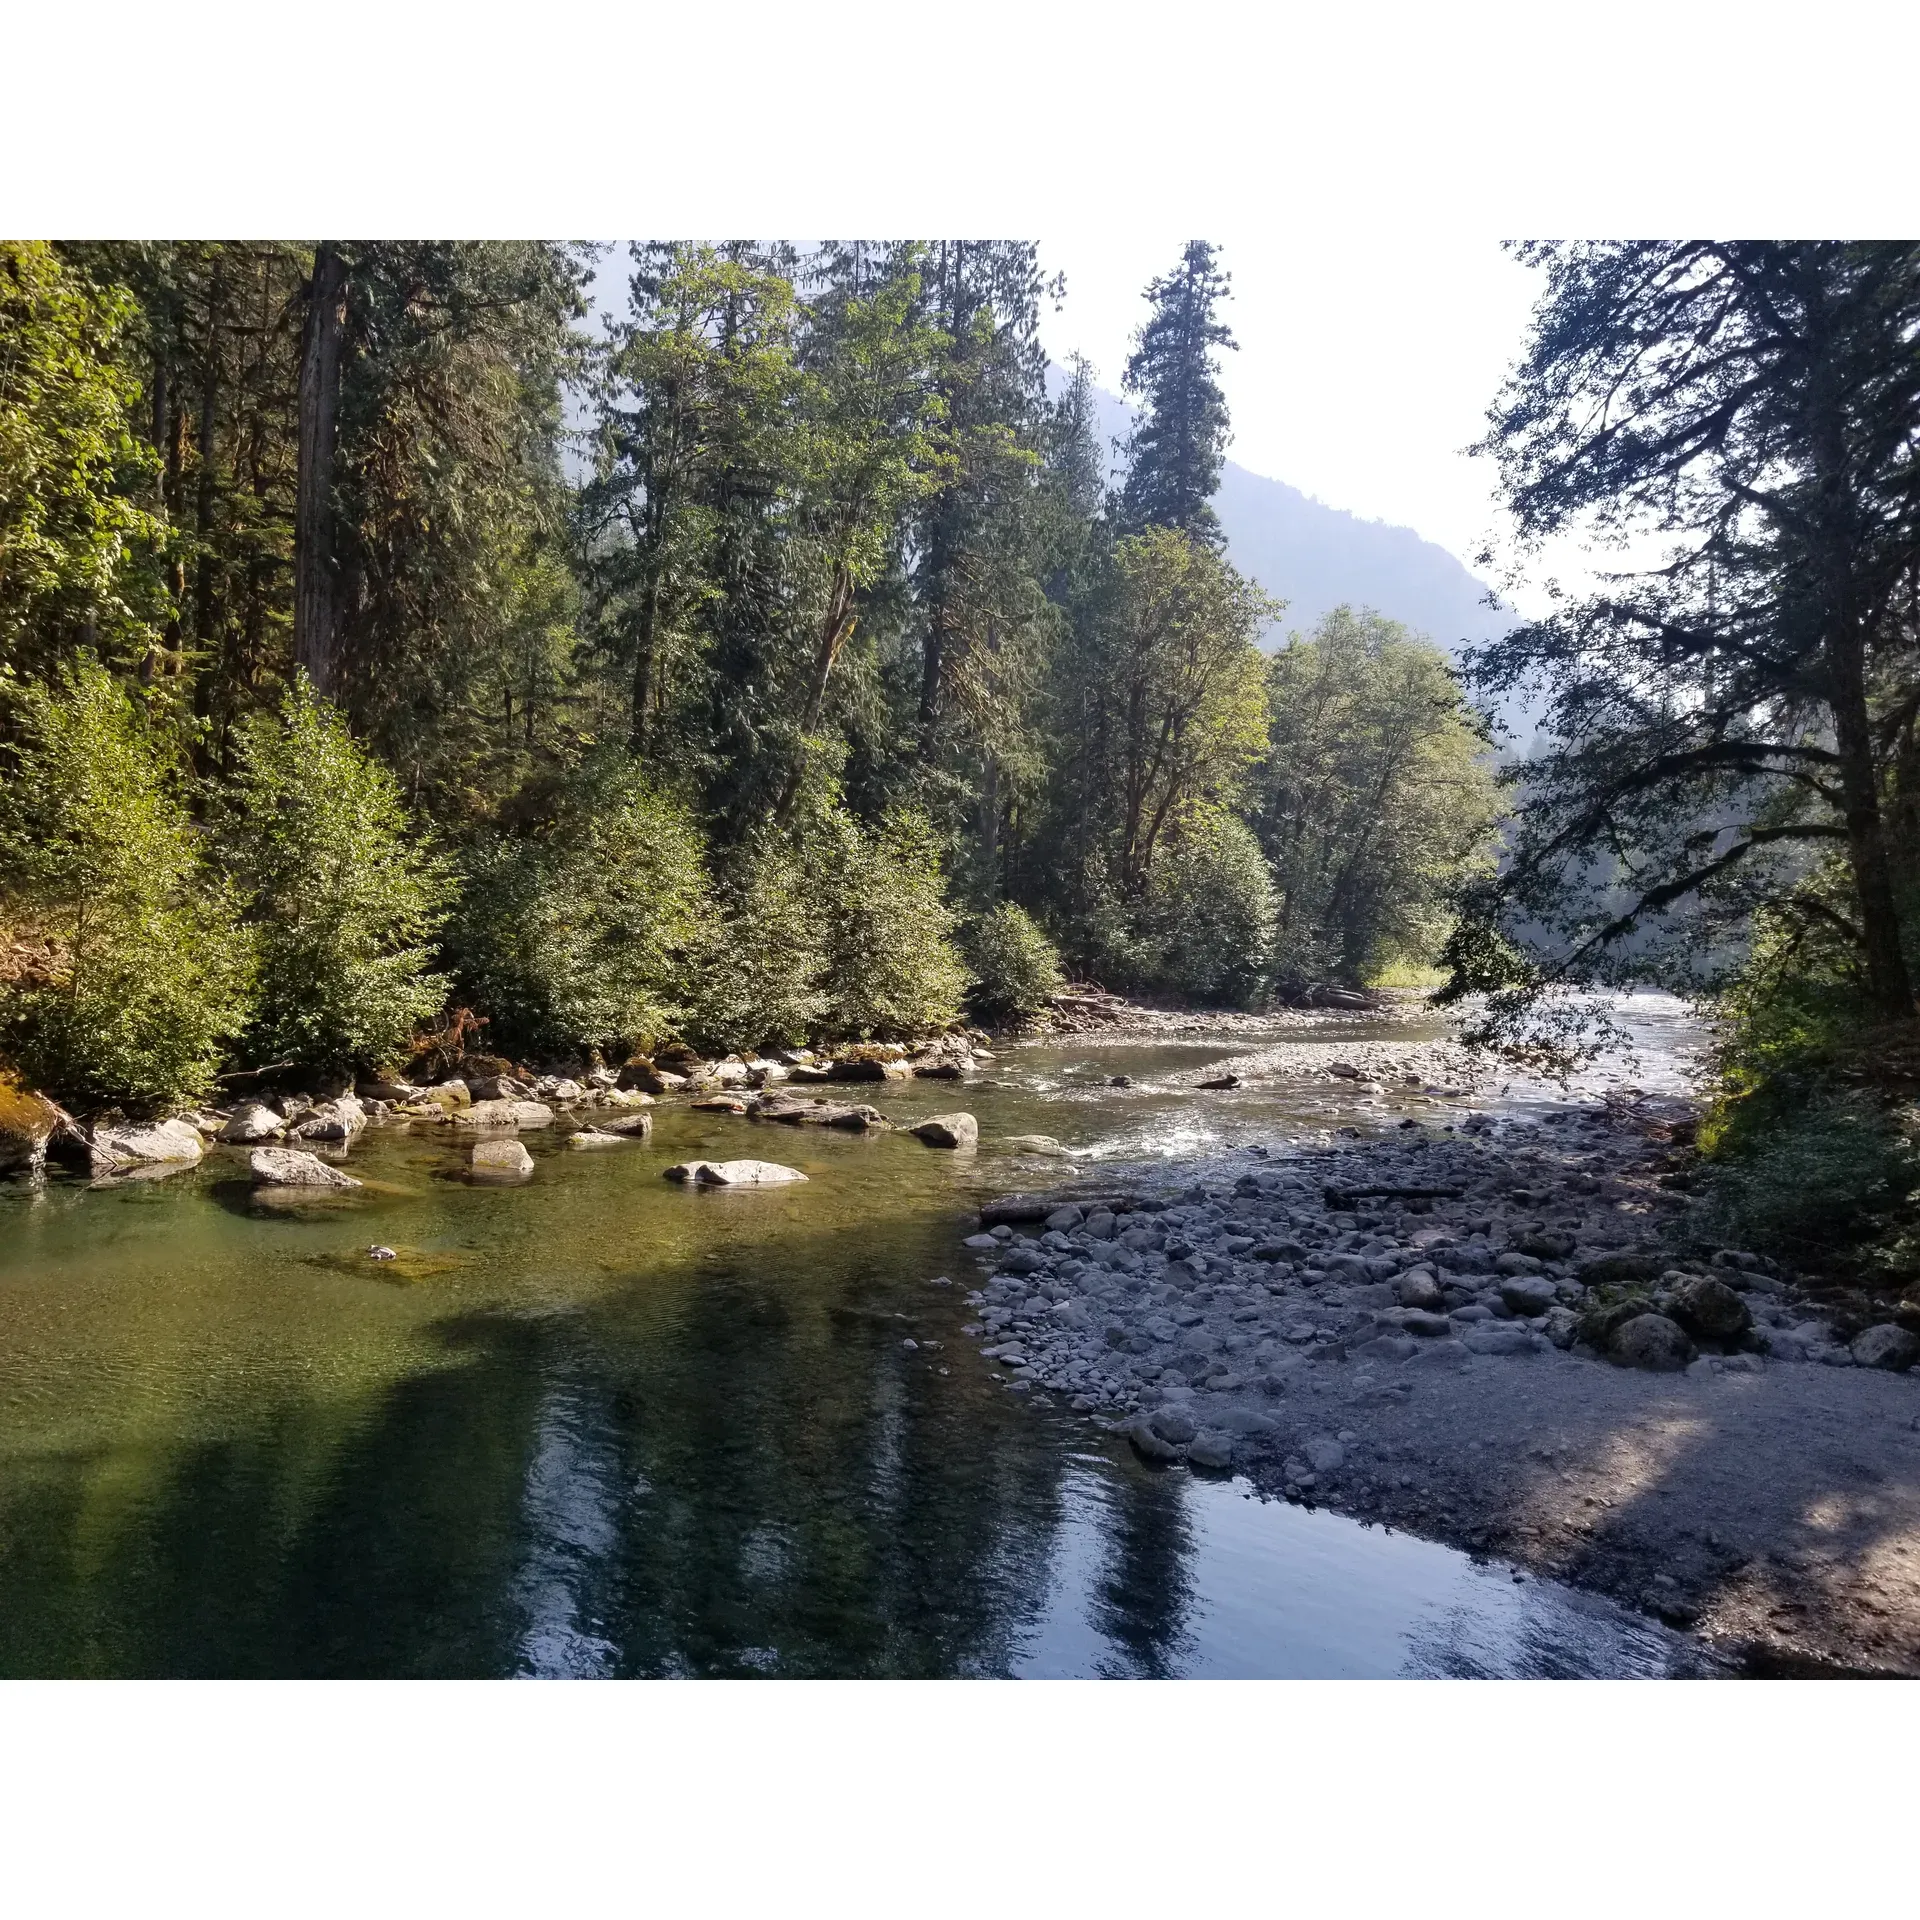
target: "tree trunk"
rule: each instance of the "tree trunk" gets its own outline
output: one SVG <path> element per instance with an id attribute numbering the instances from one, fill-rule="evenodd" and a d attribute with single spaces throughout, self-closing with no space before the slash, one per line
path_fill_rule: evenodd
<path id="1" fill-rule="evenodd" d="M 1880 807 L 1864 673 L 1864 648 L 1858 632 L 1830 632 L 1825 649 L 1851 864 L 1858 898 L 1869 995 L 1878 1011 L 1889 1020 L 1912 1019 L 1917 1009 L 1903 950 L 1899 915 Z"/>
<path id="2" fill-rule="evenodd" d="M 332 490 L 347 282 L 346 265 L 330 242 L 317 247 L 309 290 L 298 396 L 298 472 L 295 539 L 295 665 L 305 671 L 318 694 L 332 696 L 337 676 L 339 632 Z"/>
<path id="3" fill-rule="evenodd" d="M 196 532 L 199 549 L 196 571 L 194 634 L 197 643 L 204 648 L 212 638 L 215 567 L 211 536 L 216 486 L 215 455 L 222 292 L 219 262 L 216 258 L 209 287 L 207 327 L 204 344 L 197 440 L 198 471 L 196 509 Z"/>

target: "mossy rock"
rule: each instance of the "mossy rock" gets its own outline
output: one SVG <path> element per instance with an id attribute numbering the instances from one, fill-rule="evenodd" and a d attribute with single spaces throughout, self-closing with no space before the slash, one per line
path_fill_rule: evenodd
<path id="1" fill-rule="evenodd" d="M 1605 1352 L 1617 1327 L 1640 1315 L 1658 1311 L 1656 1302 L 1646 1287 L 1601 1287 L 1589 1298 L 1581 1315 L 1578 1336 L 1588 1344 Z"/>
<path id="2" fill-rule="evenodd" d="M 0 1068 L 0 1173 L 31 1170 L 44 1163 L 47 1143 L 58 1123 L 58 1113 L 48 1101 L 25 1086 L 14 1073 Z"/>
<path id="3" fill-rule="evenodd" d="M 1649 1288 L 1669 1266 L 1665 1257 L 1651 1253 L 1619 1253 L 1600 1256 L 1585 1262 L 1578 1268 L 1577 1277 L 1582 1284 L 1591 1288 Z"/>

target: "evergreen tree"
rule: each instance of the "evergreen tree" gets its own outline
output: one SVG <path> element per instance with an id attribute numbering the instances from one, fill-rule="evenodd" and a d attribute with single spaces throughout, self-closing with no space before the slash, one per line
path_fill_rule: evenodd
<path id="1" fill-rule="evenodd" d="M 1489 689 L 1544 688 L 1549 746 L 1513 775 L 1524 796 L 1509 864 L 1455 942 L 1457 991 L 1640 977 L 1712 980 L 1703 952 L 1734 955 L 1756 912 L 1840 942 L 1869 1007 L 1883 1018 L 1911 1016 L 1920 846 L 1903 857 L 1885 815 L 1914 761 L 1914 593 L 1920 578 L 1920 357 L 1920 248 L 1908 243 L 1648 242 L 1529 246 L 1522 255 L 1547 275 L 1527 350 L 1494 410 L 1486 442 L 1525 540 L 1576 530 L 1657 543 L 1665 556 L 1479 651 L 1475 676 Z M 1501 934 L 1527 927 L 1531 956 L 1516 956 Z"/>
<path id="2" fill-rule="evenodd" d="M 1125 391 L 1143 404 L 1143 413 L 1128 446 L 1129 465 L 1121 496 L 1120 519 L 1129 532 L 1155 526 L 1177 528 L 1218 549 L 1225 541 L 1210 501 L 1217 488 L 1229 432 L 1228 410 L 1217 377 L 1216 349 L 1237 347 L 1218 311 L 1229 290 L 1230 278 L 1217 267 L 1214 247 L 1205 241 L 1189 241 L 1178 268 L 1150 283 L 1146 294 L 1153 310 L 1137 336 L 1125 373 Z"/>
<path id="3" fill-rule="evenodd" d="M 0 937 L 12 959 L 0 984 L 0 1046 L 32 1080 L 83 1106 L 165 1110 L 208 1093 L 224 1051 L 246 1024 L 253 997 L 254 948 L 233 887 L 212 872 L 184 801 L 188 784 L 168 733 L 150 721 L 120 682 L 98 660 L 82 655 L 45 683 L 17 687 L 10 719 L 17 740 L 0 782 Z"/>
<path id="4" fill-rule="evenodd" d="M 247 1041 L 258 1063 L 283 1060 L 334 1070 L 390 1066 L 404 1055 L 409 1035 L 444 1004 L 446 980 L 429 969 L 432 938 L 445 917 L 452 881 L 445 864 L 413 838 L 393 774 L 352 739 L 339 712 L 320 699 L 302 675 L 287 696 L 280 715 L 253 715 L 236 736 L 236 772 L 222 797 L 220 843 L 224 865 L 245 893 L 261 956 L 258 997 Z"/>

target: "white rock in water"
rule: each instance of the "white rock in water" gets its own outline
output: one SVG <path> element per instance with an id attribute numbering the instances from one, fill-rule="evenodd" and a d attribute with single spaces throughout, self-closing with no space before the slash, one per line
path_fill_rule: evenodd
<path id="1" fill-rule="evenodd" d="M 493 1140 L 480 1142 L 472 1150 L 471 1163 L 474 1173 L 496 1176 L 523 1176 L 533 1172 L 534 1162 L 526 1147 L 516 1140 Z"/>
<path id="2" fill-rule="evenodd" d="M 575 1132 L 568 1140 L 568 1149 L 579 1151 L 631 1144 L 634 1136 L 589 1130 Z"/>
<path id="3" fill-rule="evenodd" d="M 1053 1137 L 1039 1134 L 1007 1136 L 999 1142 L 1002 1147 L 1009 1150 L 1053 1157 L 1069 1157 L 1071 1151 Z"/>
<path id="4" fill-rule="evenodd" d="M 359 1188 L 362 1182 L 323 1162 L 310 1152 L 295 1149 L 260 1147 L 249 1156 L 249 1165 L 255 1181 L 263 1185 L 328 1188 Z"/>
<path id="5" fill-rule="evenodd" d="M 91 1138 L 90 1153 L 92 1172 L 105 1173 L 144 1163 L 192 1163 L 203 1159 L 204 1147 L 198 1130 L 182 1118 L 152 1125 L 97 1129 Z"/>
<path id="6" fill-rule="evenodd" d="M 685 1183 L 718 1186 L 769 1186 L 807 1181 L 807 1176 L 797 1170 L 764 1160 L 744 1159 L 716 1163 L 702 1160 L 677 1165 L 664 1171 L 666 1178 Z"/>
<path id="7" fill-rule="evenodd" d="M 952 1112 L 930 1117 L 913 1126 L 910 1131 L 926 1145 L 939 1148 L 956 1149 L 974 1147 L 978 1141 L 978 1125 L 974 1116 L 964 1112 Z"/>

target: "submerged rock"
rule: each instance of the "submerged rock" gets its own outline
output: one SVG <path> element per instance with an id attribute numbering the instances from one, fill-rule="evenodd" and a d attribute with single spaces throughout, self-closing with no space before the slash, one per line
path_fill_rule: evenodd
<path id="1" fill-rule="evenodd" d="M 271 1186 L 351 1189 L 360 1187 L 363 1182 L 327 1164 L 311 1152 L 288 1148 L 260 1147 L 249 1156 L 249 1166 L 256 1184 Z"/>
<path id="2" fill-rule="evenodd" d="M 1051 1157 L 1070 1157 L 1070 1150 L 1052 1136 L 1035 1134 L 1005 1136 L 998 1143 L 1003 1149 Z"/>
<path id="3" fill-rule="evenodd" d="M 632 1143 L 630 1135 L 586 1129 L 572 1134 L 567 1142 L 569 1150 L 582 1151 L 612 1147 Z"/>
<path id="4" fill-rule="evenodd" d="M 969 1113 L 954 1112 L 929 1117 L 910 1128 L 911 1133 L 928 1146 L 949 1149 L 971 1148 L 977 1145 L 979 1134 L 976 1118 Z"/>
<path id="5" fill-rule="evenodd" d="M 682 1183 L 709 1186 L 767 1186 L 806 1182 L 807 1176 L 799 1171 L 776 1163 L 753 1159 L 743 1159 L 716 1163 L 701 1159 L 667 1168 L 663 1177 Z"/>
<path id="6" fill-rule="evenodd" d="M 596 1121 L 594 1130 L 599 1133 L 628 1139 L 645 1140 L 650 1136 L 653 1126 L 653 1116 L 644 1112 L 632 1112 L 599 1117 Z"/>

